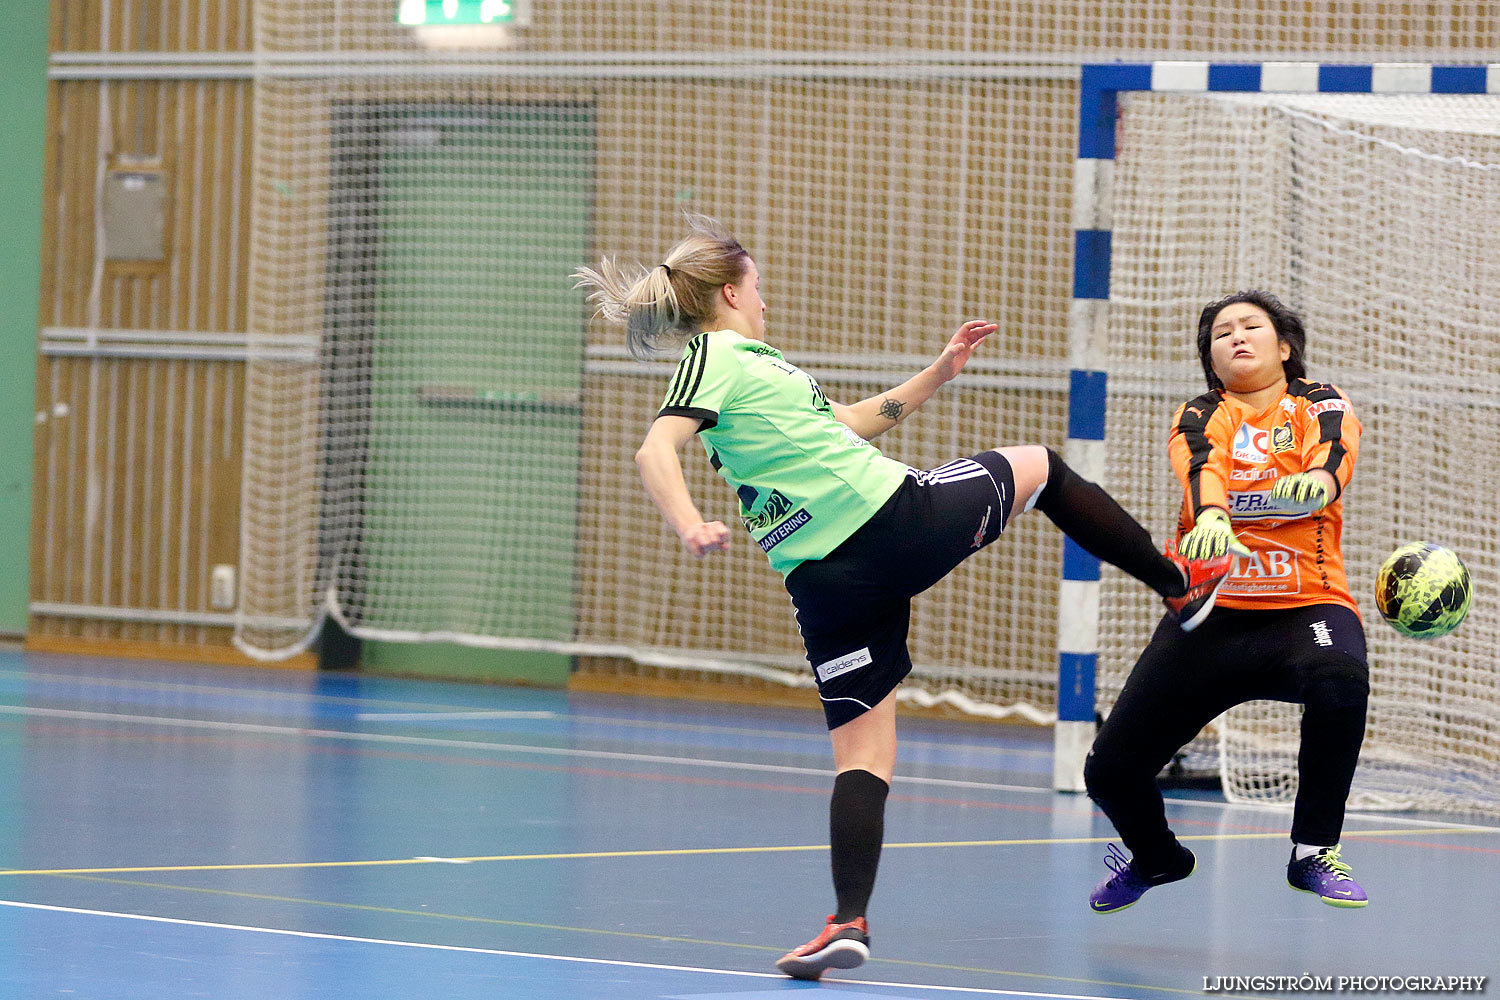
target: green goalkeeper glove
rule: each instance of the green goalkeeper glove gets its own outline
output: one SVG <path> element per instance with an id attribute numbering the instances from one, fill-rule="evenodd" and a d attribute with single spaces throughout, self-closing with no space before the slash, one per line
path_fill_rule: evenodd
<path id="1" fill-rule="evenodd" d="M 1177 552 L 1186 559 L 1207 559 L 1222 556 L 1228 552 L 1244 556 L 1251 555 L 1250 550 L 1238 541 L 1231 526 L 1227 512 L 1219 507 L 1207 507 L 1198 515 L 1194 527 L 1179 540 Z"/>
<path id="2" fill-rule="evenodd" d="M 1271 498 L 1279 503 L 1284 510 L 1295 513 L 1308 513 L 1319 510 L 1326 506 L 1332 499 L 1327 485 L 1309 473 L 1298 472 L 1279 478 L 1274 484 L 1270 492 Z"/>

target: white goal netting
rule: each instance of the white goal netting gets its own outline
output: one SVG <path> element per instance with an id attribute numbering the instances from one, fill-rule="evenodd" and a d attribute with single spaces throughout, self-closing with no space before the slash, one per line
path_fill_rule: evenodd
<path id="1" fill-rule="evenodd" d="M 372 54 L 313 33 L 310 7 L 270 3 L 261 43 L 270 47 L 257 82 L 256 215 L 250 322 L 261 332 L 314 338 L 318 363 L 251 361 L 247 399 L 241 648 L 272 658 L 305 649 L 325 612 L 361 636 L 593 654 L 637 663 L 810 683 L 786 592 L 747 534 L 725 555 L 692 560 L 644 496 L 632 456 L 661 401 L 673 364 L 630 362 L 620 332 L 592 325 L 569 272 L 607 252 L 652 263 L 682 234 L 684 209 L 712 214 L 732 226 L 759 263 L 771 341 L 841 400 L 854 401 L 900 383 L 933 359 L 962 319 L 990 315 L 1005 326 L 959 380 L 879 444 L 888 455 L 921 468 L 1003 443 L 1060 443 L 1066 437 L 1068 231 L 1035 220 L 1067 217 L 1076 89 L 1066 68 L 934 67 L 923 54 L 813 53 L 793 70 L 772 54 L 586 60 L 531 50 L 515 60 L 460 52 L 436 59 L 390 27 L 378 40 L 405 50 Z M 919 600 L 913 623 L 914 698 L 1047 721 L 1055 704 L 1057 588 L 1062 539 L 1040 516 L 1020 521 L 1002 544 Z M 691 490 L 707 516 L 735 524 L 738 503 L 698 450 L 683 454 Z M 331 44 L 319 62 L 294 47 Z M 558 22 L 552 44 L 580 28 Z M 828 32 L 831 14 L 807 17 Z"/>
<path id="2" fill-rule="evenodd" d="M 1164 454 L 1171 407 L 1205 388 L 1193 338 L 1202 305 L 1240 287 L 1261 287 L 1277 293 L 1305 317 L 1309 375 L 1336 383 L 1350 395 L 1364 426 L 1361 452 L 1346 502 L 1344 550 L 1350 583 L 1365 619 L 1373 678 L 1368 730 L 1351 804 L 1500 812 L 1500 631 L 1493 598 L 1500 571 L 1491 501 L 1500 491 L 1500 139 L 1500 98 L 1477 96 L 1197 96 L 1138 93 L 1124 96 L 1116 150 L 1107 482 L 1127 507 L 1150 515 L 1157 534 L 1170 532 L 1181 496 Z M 1422 538 L 1457 549 L 1472 573 L 1476 598 L 1467 621 L 1452 636 L 1424 642 L 1401 637 L 1381 620 L 1372 603 L 1376 568 L 1396 545 Z M 1299 708 L 1261 701 L 1230 711 L 1215 727 L 1226 794 L 1241 800 L 1289 801 L 1294 794 Z M 1155 621 L 1118 573 L 1108 572 L 1101 610 L 1101 705 L 1109 704 Z"/>
<path id="3" fill-rule="evenodd" d="M 591 326 L 568 272 L 608 251 L 652 262 L 680 235 L 683 209 L 715 215 L 733 227 L 761 265 L 771 341 L 843 401 L 896 385 L 929 360 L 960 319 L 990 315 L 1003 325 L 966 374 L 880 445 L 891 456 L 920 467 L 998 444 L 1066 440 L 1072 191 L 1080 61 L 1162 57 L 1463 59 L 1493 49 L 1494 21 L 1472 5 L 1435 20 L 1390 2 L 1334 13 L 1268 0 L 1236 4 L 1142 0 L 1105 4 L 727 4 L 718 0 L 529 2 L 524 23 L 463 38 L 398 25 L 397 0 L 257 0 L 249 327 L 269 350 L 246 365 L 239 647 L 271 660 L 305 650 L 327 614 L 364 637 L 589 654 L 650 677 L 742 676 L 808 682 L 780 578 L 749 543 L 703 562 L 688 558 L 642 493 L 632 460 L 671 369 L 627 361 L 618 333 Z M 1312 198 L 1299 174 L 1263 181 L 1341 215 L 1328 229 L 1302 228 L 1343 248 L 1386 245 L 1388 261 L 1432 266 L 1397 282 L 1365 266 L 1337 270 L 1378 293 L 1376 311 L 1299 263 L 1295 281 L 1241 266 L 1252 250 L 1220 224 L 1227 207 L 1269 196 L 1229 151 L 1202 168 L 1228 172 L 1233 201 L 1177 204 L 1116 232 L 1122 276 L 1134 228 L 1141 286 L 1116 329 L 1158 330 L 1173 353 L 1193 305 L 1239 276 L 1272 283 L 1311 315 L 1314 366 L 1332 366 L 1333 336 L 1357 337 L 1367 313 L 1391 336 L 1385 361 L 1345 347 L 1334 375 L 1354 394 L 1371 433 L 1356 494 L 1377 506 L 1382 480 L 1414 533 L 1448 532 L 1469 497 L 1451 486 L 1429 499 L 1381 472 L 1383 429 L 1396 422 L 1447 468 L 1486 467 L 1469 449 L 1490 429 L 1470 423 L 1455 437 L 1434 402 L 1383 413 L 1367 392 L 1376 374 L 1400 370 L 1419 388 L 1428 358 L 1428 297 L 1447 307 L 1430 322 L 1464 381 L 1433 371 L 1460 412 L 1482 396 L 1486 358 L 1461 364 L 1458 345 L 1483 343 L 1489 258 L 1472 247 L 1436 264 L 1444 240 L 1483 237 L 1482 190 L 1445 209 L 1432 177 L 1483 173 L 1423 159 L 1393 202 L 1429 203 L 1433 221 L 1371 239 L 1357 224 L 1373 183 L 1358 176 Z M 1001 543 L 916 602 L 912 698 L 1047 721 L 1055 709 L 1060 538 L 1043 517 L 1020 519 Z M 1493 735 L 1455 728 L 1489 649 L 1483 629 L 1488 549 L 1454 538 L 1480 585 L 1473 620 L 1444 645 L 1377 645 L 1378 683 L 1376 726 L 1409 732 L 1431 701 L 1395 693 L 1399 684 L 1448 689 L 1443 746 L 1494 748 Z M 1153 339 L 1121 359 L 1108 426 L 1117 433 L 1134 422 L 1151 440 L 1125 445 L 1148 472 L 1160 461 L 1160 400 L 1192 386 L 1156 364 Z M 1109 577 L 1105 657 L 1123 661 L 1158 605 L 1143 589 Z M 708 515 L 733 522 L 736 500 L 703 460 L 688 453 L 689 486 Z M 1171 512 L 1131 469 L 1112 468 L 1110 484 L 1163 535 Z M 1351 512 L 1356 577 L 1407 531 L 1358 526 L 1363 507 Z M 1436 151 L 1487 162 L 1482 140 L 1459 135 Z M 1170 177 L 1169 140 L 1145 139 L 1145 153 Z M 1372 738 L 1376 764 L 1409 752 Z M 1473 650 L 1473 663 L 1454 668 L 1453 649 Z M 1403 143 L 1401 126 L 1369 126 Z"/>

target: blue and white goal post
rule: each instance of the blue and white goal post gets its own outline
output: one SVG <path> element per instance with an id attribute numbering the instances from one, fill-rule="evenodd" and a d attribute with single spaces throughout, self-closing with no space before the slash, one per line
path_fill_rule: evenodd
<path id="1" fill-rule="evenodd" d="M 1087 480 L 1104 480 L 1107 373 L 1096 368 L 1107 350 L 1113 206 L 1112 186 L 1119 93 L 1133 91 L 1199 93 L 1212 92 L 1426 94 L 1500 94 L 1500 65 L 1439 65 L 1423 63 L 1342 64 L 1302 62 L 1228 63 L 1169 61 L 1146 63 L 1087 64 L 1081 68 L 1077 151 L 1073 200 L 1074 266 L 1068 337 L 1070 390 L 1065 460 Z M 1053 788 L 1063 791 L 1083 791 L 1083 764 L 1095 732 L 1100 593 L 1100 561 L 1065 538 L 1059 606 L 1058 686 Z"/>

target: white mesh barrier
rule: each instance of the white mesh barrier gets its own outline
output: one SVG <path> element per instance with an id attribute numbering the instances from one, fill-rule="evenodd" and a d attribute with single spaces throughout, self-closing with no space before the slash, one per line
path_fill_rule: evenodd
<path id="1" fill-rule="evenodd" d="M 1500 34 L 1492 8 L 1477 0 L 1413 6 L 1408 0 L 1363 0 L 1359 3 L 1315 3 L 1304 0 L 1066 0 L 987 3 L 976 0 L 925 0 L 921 2 L 777 2 L 766 0 L 593 0 L 587 4 L 557 0 L 511 0 L 523 23 L 512 30 L 511 44 L 527 53 L 569 53 L 599 64 L 643 53 L 675 53 L 692 60 L 728 53 L 738 60 L 785 60 L 823 53 L 878 53 L 890 64 L 909 66 L 983 53 L 1015 60 L 1094 61 L 1197 57 L 1242 60 L 1305 58 L 1347 62 L 1389 58 L 1482 62 L 1493 57 Z M 411 48 L 414 33 L 396 22 L 401 0 L 342 0 L 332 7 L 324 0 L 256 0 L 255 21 L 260 48 L 279 54 L 397 52 Z M 492 45 L 485 32 L 475 32 L 474 45 Z"/>
<path id="2" fill-rule="evenodd" d="M 989 314 L 1003 325 L 966 376 L 880 445 L 891 456 L 921 467 L 996 444 L 1065 440 L 1071 196 L 1079 61 L 1236 52 L 1238 58 L 1482 58 L 1500 38 L 1482 4 L 1430 19 L 1393 2 L 1331 13 L 1280 0 L 1031 4 L 731 4 L 710 0 L 517 3 L 522 22 L 500 30 L 419 33 L 396 22 L 397 0 L 258 0 L 255 6 L 255 197 L 248 313 L 253 332 L 319 345 L 317 365 L 252 359 L 247 372 L 240 647 L 270 659 L 302 650 L 330 611 L 360 635 L 623 657 L 627 670 L 704 670 L 808 682 L 787 600 L 776 576 L 746 539 L 724 558 L 690 559 L 643 496 L 631 459 L 670 369 L 626 361 L 618 334 L 590 327 L 567 273 L 607 251 L 653 260 L 680 234 L 683 208 L 716 215 L 734 228 L 761 265 L 773 342 L 844 400 L 896 384 L 929 359 L 960 319 Z M 911 697 L 1047 720 L 1055 707 L 1058 535 L 1036 514 L 1017 523 L 1001 543 L 916 602 Z M 736 501 L 703 461 L 688 455 L 688 483 L 708 515 L 732 522 Z M 1153 613 L 1150 595 L 1114 580 L 1110 615 L 1126 626 Z M 1130 394 L 1112 402 L 1111 423 L 1161 420 L 1158 402 Z M 1178 270 L 1203 266 L 1186 243 Z M 1137 494 L 1130 509 L 1161 510 Z"/>
<path id="3" fill-rule="evenodd" d="M 583 61 L 540 53 L 577 26 L 533 24 L 534 47 L 516 63 L 461 55 L 434 61 L 392 24 L 324 33 L 326 8 L 289 2 L 262 4 L 251 324 L 258 332 L 314 338 L 321 346 L 317 366 L 252 361 L 246 408 L 242 648 L 273 659 L 306 648 L 324 612 L 363 636 L 617 656 L 638 664 L 810 681 L 785 590 L 747 534 L 725 556 L 691 559 L 643 494 L 632 455 L 660 403 L 673 365 L 628 361 L 621 332 L 592 327 L 569 272 L 607 251 L 653 262 L 683 233 L 682 210 L 706 212 L 731 225 L 759 262 L 771 341 L 821 381 L 832 398 L 853 401 L 899 383 L 933 359 L 961 320 L 989 314 L 1004 324 L 963 377 L 879 445 L 891 456 L 921 468 L 1002 443 L 1059 442 L 1066 436 L 1068 232 L 1033 220 L 1066 217 L 1074 146 L 1074 85 L 1063 70 L 927 69 L 933 58 L 866 59 L 854 69 L 822 54 L 792 72 L 766 51 L 729 60 Z M 1046 721 L 1054 710 L 1059 535 L 1038 514 L 916 603 L 910 697 Z M 737 500 L 694 449 L 684 456 L 690 487 L 707 516 L 735 524 Z M 718 35 L 723 4 L 674 4 L 686 30 Z"/>
<path id="4" fill-rule="evenodd" d="M 1357 807 L 1403 806 L 1500 812 L 1500 624 L 1491 610 L 1500 564 L 1489 505 L 1500 489 L 1500 192 L 1500 98 L 1457 96 L 1190 96 L 1141 93 L 1124 96 L 1117 145 L 1110 311 L 1108 486 L 1161 537 L 1172 531 L 1181 495 L 1165 456 L 1167 424 L 1174 405 L 1205 388 L 1193 340 L 1198 312 L 1205 303 L 1237 288 L 1262 287 L 1280 295 L 1307 320 L 1309 375 L 1336 383 L 1350 395 L 1365 427 L 1361 452 L 1347 500 L 1344 545 L 1347 570 L 1368 634 L 1373 689 L 1367 736 L 1351 802 Z M 1380 619 L 1372 604 L 1376 568 L 1396 545 L 1422 538 L 1456 549 L 1472 571 L 1476 596 L 1468 620 L 1447 639 L 1403 639 Z M 1260 701 L 1231 711 L 1215 726 L 1225 791 L 1237 800 L 1289 801 L 1294 794 L 1299 708 Z M 1101 616 L 1101 704 L 1108 705 L 1149 634 L 1155 618 L 1118 573 L 1107 570 Z"/>

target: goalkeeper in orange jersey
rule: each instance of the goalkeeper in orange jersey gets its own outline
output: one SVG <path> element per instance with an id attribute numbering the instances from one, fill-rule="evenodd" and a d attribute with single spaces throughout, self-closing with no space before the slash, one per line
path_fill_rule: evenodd
<path id="1" fill-rule="evenodd" d="M 701 514 L 686 486 L 678 451 L 696 437 L 712 465 L 739 498 L 738 513 L 752 540 L 784 578 L 830 731 L 836 773 L 829 807 L 831 856 L 836 908 L 816 937 L 777 960 L 778 968 L 795 978 L 816 979 L 829 968 L 854 968 L 868 957 L 867 907 L 882 845 L 885 802 L 896 763 L 896 689 L 913 667 L 906 644 L 912 599 L 999 536 L 1013 517 L 1035 506 L 1086 550 L 1132 574 L 1157 591 L 1188 628 L 1210 604 L 1230 565 L 1227 555 L 1198 559 L 1163 556 L 1145 529 L 1100 488 L 1076 475 L 1053 450 L 1040 446 L 1000 447 L 920 471 L 882 455 L 869 441 L 903 421 L 961 370 L 995 325 L 979 321 L 964 322 L 931 364 L 898 387 L 846 406 L 829 400 L 818 383 L 767 343 L 757 265 L 733 236 L 711 220 L 697 216 L 690 232 L 653 268 L 627 270 L 608 260 L 575 273 L 604 317 L 626 326 L 627 347 L 639 358 L 666 344 L 681 345 L 680 362 L 636 458 L 647 492 L 688 551 L 700 557 L 730 546 L 730 528 Z"/>
<path id="2" fill-rule="evenodd" d="M 1150 888 L 1186 878 L 1195 868 L 1194 853 L 1177 841 L 1166 820 L 1156 775 L 1209 722 L 1235 705 L 1261 698 L 1304 705 L 1287 883 L 1338 907 L 1364 907 L 1369 900 L 1339 853 L 1345 806 L 1364 734 L 1369 686 L 1364 629 L 1346 580 L 1340 544 L 1343 521 L 1342 499 L 1357 455 L 1361 428 L 1347 397 L 1336 387 L 1307 379 L 1303 359 L 1306 336 L 1301 319 L 1272 294 L 1245 290 L 1209 304 L 1201 313 L 1196 340 L 1209 391 L 1179 406 L 1172 420 L 1168 454 L 1184 490 L 1176 550 L 1191 559 L 1233 553 L 1235 566 L 1199 627 L 1187 633 L 1174 618 L 1163 619 L 1135 665 L 1094 742 L 1085 764 L 1086 789 L 1116 827 L 1130 857 L 1111 844 L 1106 860 L 1113 874 L 1092 891 L 1091 908 L 1104 914 L 1132 905 Z"/>

